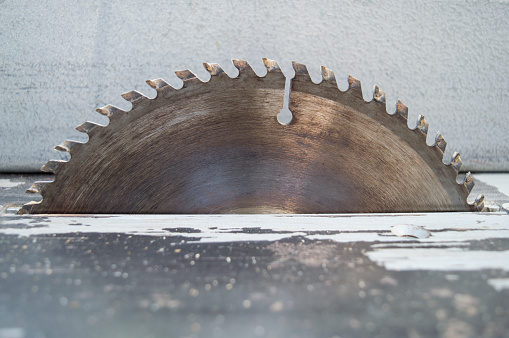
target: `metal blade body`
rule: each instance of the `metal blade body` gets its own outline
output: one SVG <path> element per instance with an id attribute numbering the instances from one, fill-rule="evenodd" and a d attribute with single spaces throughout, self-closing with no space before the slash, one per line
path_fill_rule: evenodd
<path id="1" fill-rule="evenodd" d="M 229 78 L 218 66 L 207 68 L 212 74 L 210 82 L 202 82 L 189 72 L 177 73 L 184 81 L 184 88 L 176 90 L 162 81 L 150 83 L 159 91 L 155 99 L 149 99 L 134 91 L 123 96 L 134 104 L 128 113 L 106 108 L 101 112 L 109 114 L 110 123 L 107 127 L 85 124 L 77 129 L 88 133 L 90 138 L 87 144 L 63 144 L 59 147 L 72 153 L 69 162 L 51 162 L 46 169 L 55 173 L 55 182 L 36 185 L 43 201 L 25 205 L 20 213 L 313 213 L 443 211 L 461 211 L 474 209 L 466 201 L 468 190 L 465 184 L 456 184 L 457 170 L 451 165 L 443 165 L 443 148 L 426 145 L 426 134 L 420 129 L 409 130 L 405 115 L 389 115 L 382 100 L 365 102 L 355 86 L 342 93 L 328 75 L 321 84 L 314 84 L 305 71 L 296 64 L 296 75 L 291 84 L 290 105 L 294 120 L 288 125 L 280 124 L 276 118 L 283 105 L 285 78 L 275 62 L 268 64 L 268 74 L 263 77 L 256 76 L 247 63 L 238 61 L 236 65 L 240 71 L 238 78 Z"/>

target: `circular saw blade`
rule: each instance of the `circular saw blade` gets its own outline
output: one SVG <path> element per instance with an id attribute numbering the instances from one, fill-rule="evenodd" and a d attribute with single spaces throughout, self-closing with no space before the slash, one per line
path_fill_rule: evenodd
<path id="1" fill-rule="evenodd" d="M 359 81 L 350 76 L 348 91 L 339 91 L 332 71 L 322 68 L 323 80 L 320 84 L 313 83 L 304 65 L 294 62 L 295 76 L 291 82 L 289 107 L 293 114 L 292 122 L 287 125 L 278 122 L 277 116 L 283 105 L 285 78 L 276 62 L 264 59 L 268 74 L 262 77 L 257 76 L 246 61 L 233 60 L 240 74 L 232 79 L 217 64 L 204 64 L 211 75 L 209 82 L 202 82 L 190 71 L 175 72 L 185 85 L 177 91 L 161 79 L 146 82 L 158 91 L 156 98 L 150 99 L 135 90 L 122 96 L 133 104 L 131 111 L 123 111 L 110 105 L 97 110 L 111 119 L 107 127 L 88 122 L 76 128 L 90 136 L 86 144 L 68 141 L 55 148 L 72 154 L 69 162 L 50 161 L 42 169 L 56 174 L 54 182 L 37 182 L 29 191 L 42 194 L 42 201 L 28 203 L 19 213 L 332 213 L 462 211 L 478 209 L 480 202 L 469 205 L 466 200 L 474 184 L 470 173 L 460 185 L 456 181 L 461 162 L 457 154 L 449 165 L 442 163 L 445 141 L 438 135 L 434 146 L 426 145 L 427 122 L 422 117 L 414 130 L 407 128 L 407 108 L 399 101 L 397 112 L 391 115 L 386 112 L 385 95 L 375 86 L 374 99 L 368 103 L 363 100 Z"/>

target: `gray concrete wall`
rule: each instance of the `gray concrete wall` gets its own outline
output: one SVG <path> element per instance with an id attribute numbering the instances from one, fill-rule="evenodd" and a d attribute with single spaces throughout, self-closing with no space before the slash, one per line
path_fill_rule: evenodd
<path id="1" fill-rule="evenodd" d="M 371 1 L 184 1 L 91 0 L 87 1 L 52 0 L 28 2 L 11 0 L 0 0 L 0 171 L 35 171 L 49 159 L 64 156 L 51 148 L 68 138 L 85 141 L 86 137 L 73 129 L 86 120 L 107 123 L 106 119 L 93 111 L 109 102 L 127 110 L 131 106 L 118 95 L 134 88 L 152 97 L 156 94 L 144 83 L 145 79 L 161 77 L 178 87 L 181 82 L 173 75 L 173 70 L 190 68 L 206 81 L 209 77 L 201 62 L 219 62 L 232 77 L 236 71 L 229 59 L 247 59 L 259 73 L 264 74 L 262 56 L 277 60 L 287 76 L 292 76 L 291 59 L 307 64 L 313 79 L 320 79 L 320 64 L 332 69 L 342 82 L 339 88 L 346 89 L 346 77 L 350 73 L 362 81 L 366 100 L 370 98 L 372 85 L 377 84 L 387 93 L 388 107 L 392 109 L 398 97 L 409 106 L 411 120 L 423 113 L 430 123 L 430 135 L 440 129 L 448 142 L 448 155 L 454 150 L 461 152 L 466 169 L 509 171 L 509 144 L 506 130 L 509 126 L 508 104 L 509 72 L 509 3 L 493 1 L 451 1 L 435 2 L 387 1 L 383 3 Z"/>

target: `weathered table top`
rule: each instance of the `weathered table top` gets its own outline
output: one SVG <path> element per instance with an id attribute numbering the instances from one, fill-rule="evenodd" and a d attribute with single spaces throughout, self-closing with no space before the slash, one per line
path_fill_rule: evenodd
<path id="1" fill-rule="evenodd" d="M 509 337 L 509 215 L 503 210 L 492 213 L 465 213 L 322 215 L 121 215 L 16 216 L 12 213 L 20 204 L 33 198 L 19 193 L 37 177 L 1 176 L 0 198 L 3 214 L 0 218 L 0 337 L 239 337 L 354 337 L 367 336 L 390 337 Z M 501 205 L 509 200 L 502 192 L 481 183 L 487 198 Z"/>

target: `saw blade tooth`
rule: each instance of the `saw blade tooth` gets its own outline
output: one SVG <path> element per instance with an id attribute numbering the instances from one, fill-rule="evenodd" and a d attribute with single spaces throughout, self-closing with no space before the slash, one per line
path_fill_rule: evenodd
<path id="1" fill-rule="evenodd" d="M 295 71 L 295 78 L 308 79 L 311 81 L 311 77 L 310 76 L 306 66 L 303 64 L 299 63 L 295 61 L 292 61 L 292 65 Z"/>
<path id="2" fill-rule="evenodd" d="M 146 80 L 146 83 L 152 88 L 156 90 L 160 90 L 167 87 L 171 87 L 167 82 L 162 79 L 158 78 L 159 79 L 150 80 Z"/>
<path id="3" fill-rule="evenodd" d="M 406 120 L 408 120 L 408 107 L 400 100 L 398 100 L 396 106 L 396 114 L 400 115 L 401 116 Z"/>
<path id="4" fill-rule="evenodd" d="M 270 73 L 282 73 L 282 72 L 277 62 L 276 61 L 265 58 L 262 58 L 264 64 L 267 69 L 267 72 Z"/>
<path id="5" fill-rule="evenodd" d="M 482 194 L 477 196 L 473 205 L 476 210 L 479 211 L 483 211 L 485 207 L 485 196 Z"/>
<path id="6" fill-rule="evenodd" d="M 18 210 L 17 214 L 20 215 L 27 214 L 31 214 L 33 213 L 32 210 L 34 206 L 34 205 L 38 205 L 41 203 L 39 202 L 32 201 L 25 204 Z"/>
<path id="7" fill-rule="evenodd" d="M 452 157 L 452 159 L 450 165 L 454 168 L 457 173 L 459 173 L 462 165 L 462 162 L 460 158 L 460 154 L 457 152 L 455 152 Z"/>
<path id="8" fill-rule="evenodd" d="M 53 148 L 58 151 L 68 152 L 71 153 L 72 149 L 77 146 L 82 145 L 84 144 L 82 143 L 69 140 L 67 140 L 58 145 Z"/>
<path id="9" fill-rule="evenodd" d="M 141 93 L 135 90 L 121 94 L 122 97 L 127 101 L 133 103 L 133 104 L 142 100 L 146 100 L 150 99 Z"/>
<path id="10" fill-rule="evenodd" d="M 239 70 L 239 74 L 238 77 L 241 77 L 246 75 L 258 77 L 257 75 L 247 61 L 243 60 L 233 59 L 232 61 L 235 67 Z"/>
<path id="11" fill-rule="evenodd" d="M 59 160 L 51 160 L 41 167 L 41 169 L 42 171 L 52 173 L 56 173 L 59 169 L 64 163 L 67 163 L 67 161 Z"/>
<path id="12" fill-rule="evenodd" d="M 385 105 L 386 101 L 386 97 L 384 92 L 378 87 L 380 86 L 375 85 L 373 91 L 373 99 L 376 101 Z"/>
<path id="13" fill-rule="evenodd" d="M 348 81 L 349 87 L 348 92 L 349 92 L 355 96 L 360 97 L 358 98 L 363 98 L 362 93 L 361 82 L 357 79 L 350 75 L 348 77 Z"/>
<path id="14" fill-rule="evenodd" d="M 434 145 L 439 148 L 442 152 L 443 153 L 445 153 L 445 151 L 447 143 L 440 132 L 438 132 L 435 138 L 435 143 Z"/>
<path id="15" fill-rule="evenodd" d="M 30 193 L 34 194 L 37 193 L 41 194 L 41 193 L 44 189 L 47 183 L 51 183 L 52 182 L 44 181 L 35 181 L 30 188 L 26 190 L 26 193 Z"/>
<path id="16" fill-rule="evenodd" d="M 189 70 L 183 70 L 179 71 L 175 71 L 176 76 L 182 80 L 183 82 L 183 88 L 193 85 L 203 83 L 197 76 L 197 75 L 192 72 Z"/>
<path id="17" fill-rule="evenodd" d="M 429 126 L 428 122 L 426 121 L 424 116 L 423 115 L 419 115 L 417 121 L 416 129 L 420 130 L 423 133 L 427 135 L 428 130 Z"/>
<path id="18" fill-rule="evenodd" d="M 211 76 L 216 76 L 220 75 L 225 74 L 224 70 L 222 68 L 219 64 L 215 63 L 203 63 L 204 68 L 209 72 Z"/>
<path id="19" fill-rule="evenodd" d="M 465 175 L 464 181 L 463 179 L 463 184 L 467 190 L 469 195 L 475 184 L 472 175 L 470 171 Z"/>
<path id="20" fill-rule="evenodd" d="M 95 128 L 104 127 L 100 125 L 92 122 L 87 121 L 87 122 L 84 123 L 74 128 L 80 132 L 90 134 Z"/>
<path id="21" fill-rule="evenodd" d="M 321 66 L 321 71 L 323 82 L 327 82 L 337 86 L 336 78 L 334 72 L 324 66 Z"/>
<path id="22" fill-rule="evenodd" d="M 99 113 L 108 117 L 111 117 L 116 114 L 121 113 L 125 113 L 125 111 L 119 108 L 112 105 L 108 105 L 101 108 L 97 108 L 96 111 Z"/>

